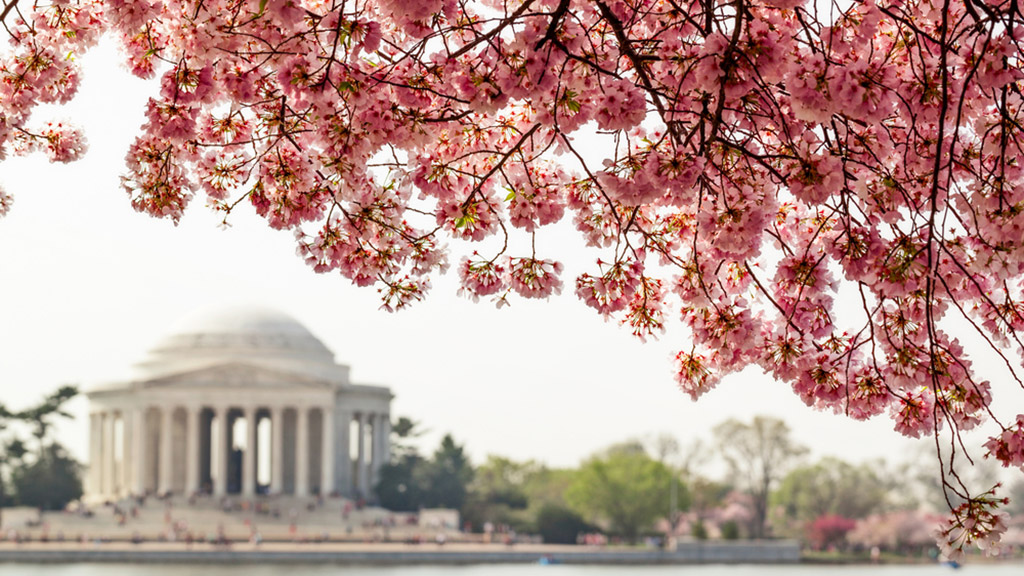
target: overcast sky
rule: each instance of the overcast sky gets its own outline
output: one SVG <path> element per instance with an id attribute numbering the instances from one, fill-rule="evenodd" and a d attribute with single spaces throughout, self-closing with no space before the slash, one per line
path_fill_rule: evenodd
<path id="1" fill-rule="evenodd" d="M 134 212 L 119 184 L 125 151 L 142 119 L 145 84 L 119 71 L 113 49 L 106 45 L 86 58 L 85 80 L 79 98 L 65 109 L 40 111 L 36 119 L 71 117 L 86 130 L 91 149 L 81 162 L 66 166 L 49 165 L 40 155 L 7 160 L 0 171 L 0 184 L 16 198 L 13 209 L 0 223 L 0 401 L 14 408 L 25 406 L 63 383 L 78 383 L 85 388 L 123 374 L 177 320 L 194 309 L 238 302 L 269 306 L 293 315 L 333 350 L 338 361 L 350 365 L 355 382 L 388 385 L 394 392 L 393 416 L 411 416 L 431 432 L 422 439 L 425 449 L 433 449 L 442 433 L 451 432 L 479 463 L 488 453 L 541 461 L 557 466 L 571 466 L 595 451 L 620 441 L 669 433 L 685 444 L 698 437 L 710 439 L 710 429 L 722 420 L 763 414 L 784 418 L 814 456 L 835 455 L 854 461 L 883 457 L 894 461 L 920 444 L 898 437 L 888 419 L 860 422 L 809 410 L 787 388 L 752 370 L 731 377 L 695 404 L 675 387 L 670 361 L 673 351 L 688 346 L 681 331 L 671 331 L 656 342 L 640 343 L 616 323 L 607 323 L 572 295 L 572 278 L 595 258 L 581 249 L 568 228 L 541 232 L 538 243 L 568 257 L 565 294 L 544 303 L 520 300 L 500 311 L 488 302 L 475 303 L 457 296 L 455 274 L 438 280 L 428 301 L 396 314 L 380 311 L 376 290 L 355 288 L 338 275 L 316 275 L 296 256 L 292 234 L 272 231 L 247 208 L 234 216 L 230 229 L 220 230 L 217 219 L 198 198 L 178 227 Z M 79 420 L 60 425 L 59 438 L 84 460 L 87 446 L 86 401 L 80 398 L 72 405 Z"/>

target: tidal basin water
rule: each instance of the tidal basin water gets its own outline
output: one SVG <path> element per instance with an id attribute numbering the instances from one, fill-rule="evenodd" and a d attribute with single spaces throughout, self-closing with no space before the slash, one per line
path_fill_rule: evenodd
<path id="1" fill-rule="evenodd" d="M 611 576 L 616 575 L 639 576 L 785 576 L 945 576 L 950 575 L 979 576 L 1019 576 L 1024 573 L 1024 562 L 994 564 L 969 564 L 955 570 L 947 566 L 930 565 L 838 566 L 803 565 L 766 566 L 758 565 L 723 566 L 706 565 L 636 566 L 504 565 L 372 567 L 325 565 L 238 565 L 234 566 L 189 564 L 175 565 L 122 564 L 0 564 L 0 575 L 25 576 L 271 576 L 286 574 L 297 576 L 563 576 Z"/>

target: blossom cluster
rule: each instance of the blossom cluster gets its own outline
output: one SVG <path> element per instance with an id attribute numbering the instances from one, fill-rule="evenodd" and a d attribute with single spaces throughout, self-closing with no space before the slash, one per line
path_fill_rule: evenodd
<path id="1" fill-rule="evenodd" d="M 972 498 L 953 509 L 952 514 L 940 528 L 937 535 L 940 549 L 947 558 L 954 561 L 962 561 L 965 547 L 975 546 L 992 556 L 999 553 L 998 545 L 1001 535 L 1007 530 L 1007 514 L 998 510 L 999 505 L 1008 503 L 1005 499 L 996 498 L 994 494 L 999 485 L 997 485 L 987 492 Z"/>
<path id="2" fill-rule="evenodd" d="M 78 159 L 85 151 L 85 139 L 78 130 L 62 123 L 48 123 L 42 127 L 33 127 L 30 122 L 33 110 L 40 104 L 64 104 L 76 94 L 80 80 L 80 72 L 76 57 L 92 47 L 107 27 L 103 4 L 100 0 L 61 1 L 35 3 L 33 7 L 18 9 L 17 2 L 4 3 L 2 10 L 4 27 L 9 35 L 10 46 L 0 54 L 0 161 L 9 153 L 23 154 L 34 151 L 43 151 L 51 161 L 66 162 Z"/>
<path id="3" fill-rule="evenodd" d="M 987 456 L 995 458 L 1007 467 L 1016 467 L 1024 470 L 1024 415 L 1017 415 L 1016 422 L 1006 428 L 998 435 L 989 439 L 984 445 L 987 450 Z"/>

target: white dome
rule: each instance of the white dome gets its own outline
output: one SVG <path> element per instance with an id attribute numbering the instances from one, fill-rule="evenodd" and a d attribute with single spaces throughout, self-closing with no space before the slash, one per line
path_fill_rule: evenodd
<path id="1" fill-rule="evenodd" d="M 333 353 L 303 325 L 287 314 L 271 309 L 248 307 L 231 307 L 193 313 L 182 319 L 149 352 L 145 360 L 136 365 L 137 376 L 151 378 L 216 365 L 241 363 L 275 368 L 330 380 L 347 379 L 347 368 L 336 364 Z"/>

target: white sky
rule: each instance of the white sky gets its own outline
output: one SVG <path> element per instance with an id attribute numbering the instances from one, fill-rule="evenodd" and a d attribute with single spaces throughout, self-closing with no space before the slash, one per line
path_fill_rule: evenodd
<path id="1" fill-rule="evenodd" d="M 615 323 L 606 323 L 572 294 L 573 277 L 594 260 L 575 245 L 572 233 L 543 232 L 538 246 L 554 246 L 580 261 L 567 262 L 565 294 L 545 302 L 518 300 L 500 312 L 487 302 L 475 303 L 456 296 L 456 274 L 437 280 L 429 300 L 397 314 L 380 311 L 376 290 L 355 288 L 338 275 L 315 275 L 296 255 L 291 233 L 272 231 L 248 209 L 235 214 L 231 229 L 219 230 L 216 217 L 197 200 L 178 227 L 134 212 L 119 185 L 125 151 L 142 119 L 146 85 L 117 68 L 115 51 L 105 44 L 88 56 L 81 94 L 65 109 L 39 111 L 36 122 L 68 116 L 84 127 L 91 146 L 83 160 L 71 165 L 50 165 L 39 155 L 6 161 L 0 174 L 0 184 L 16 198 L 12 211 L 0 221 L 0 401 L 14 408 L 24 407 L 65 382 L 89 386 L 120 375 L 179 318 L 195 309 L 232 301 L 269 305 L 295 316 L 334 351 L 339 362 L 351 365 L 355 382 L 389 385 L 394 392 L 393 415 L 412 417 L 430 431 L 421 442 L 431 452 L 442 434 L 450 431 L 478 463 L 488 454 L 539 460 L 555 466 L 572 466 L 596 450 L 627 439 L 669 432 L 685 444 L 697 437 L 710 438 L 710 428 L 729 417 L 748 419 L 758 413 L 784 418 L 814 456 L 835 455 L 855 462 L 880 457 L 895 461 L 918 447 L 894 433 L 889 420 L 857 422 L 807 409 L 786 387 L 752 371 L 734 376 L 695 404 L 675 387 L 670 360 L 674 350 L 687 346 L 679 330 L 643 345 Z M 78 398 L 71 407 L 80 419 L 60 425 L 59 438 L 84 460 L 87 446 L 86 401 Z M 1017 400 L 1000 414 L 1020 413 Z"/>

